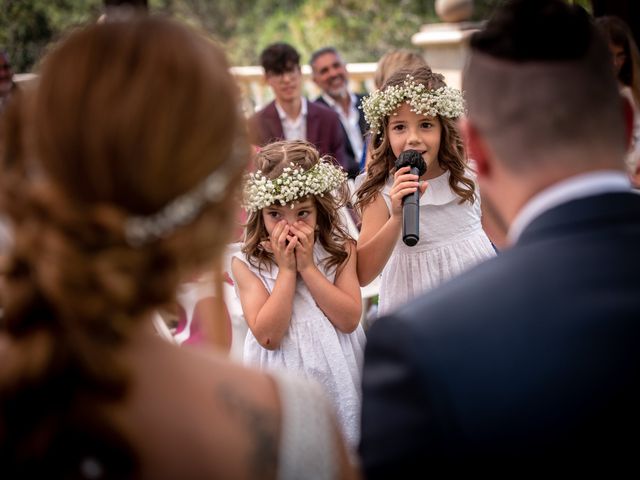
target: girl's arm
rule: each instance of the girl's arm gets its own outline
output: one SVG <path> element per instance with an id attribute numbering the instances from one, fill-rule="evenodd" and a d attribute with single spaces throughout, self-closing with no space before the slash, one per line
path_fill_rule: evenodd
<path id="1" fill-rule="evenodd" d="M 381 194 L 378 194 L 375 199 L 364 208 L 362 216 L 361 228 L 357 246 L 357 274 L 360 286 L 365 286 L 372 282 L 380 273 L 386 264 L 400 235 L 402 221 L 401 217 L 390 215 L 387 207 Z"/>
<path id="2" fill-rule="evenodd" d="M 362 311 L 361 294 L 356 272 L 356 254 L 355 245 L 352 241 L 345 245 L 348 250 L 348 259 L 339 267 L 333 284 L 318 268 L 313 258 L 314 234 L 313 228 L 303 222 L 296 222 L 292 227 L 292 232 L 298 237 L 298 246 L 296 250 L 296 261 L 299 273 L 307 286 L 317 305 L 327 317 L 336 329 L 344 333 L 352 333 L 358 326 Z"/>
<path id="3" fill-rule="evenodd" d="M 234 257 L 231 266 L 238 290 L 244 316 L 249 328 L 260 345 L 266 349 L 273 350 L 278 348 L 288 329 L 292 313 L 292 309 L 296 280 L 296 271 L 280 269 L 278 273 L 273 291 L 270 295 L 261 281 L 248 267 L 245 263 Z"/>
<path id="4" fill-rule="evenodd" d="M 428 184 L 419 185 L 416 175 L 408 174 L 409 167 L 403 167 L 394 174 L 394 184 L 390 192 L 391 200 L 391 215 L 380 192 L 373 201 L 364 208 L 362 218 L 362 224 L 357 246 L 357 272 L 360 285 L 364 286 L 369 284 L 381 273 L 391 254 L 401 233 L 402 223 L 402 198 L 419 188 L 423 194 Z"/>
<path id="5" fill-rule="evenodd" d="M 295 248 L 297 244 L 297 238 L 290 234 L 289 228 L 284 220 L 275 226 L 269 241 L 264 246 L 272 253 L 279 268 L 272 294 L 268 293 L 261 280 L 242 262 L 235 257 L 232 262 L 232 271 L 235 276 L 244 316 L 249 328 L 260 345 L 269 350 L 274 350 L 278 348 L 289 327 L 292 313 L 296 284 L 297 271 L 296 267 Z"/>

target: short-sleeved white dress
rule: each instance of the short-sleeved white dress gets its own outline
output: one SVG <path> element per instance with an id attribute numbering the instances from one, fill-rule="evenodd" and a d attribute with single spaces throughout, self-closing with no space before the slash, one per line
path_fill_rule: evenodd
<path id="1" fill-rule="evenodd" d="M 429 180 L 427 189 L 420 199 L 419 241 L 414 247 L 407 246 L 399 235 L 395 248 L 383 270 L 381 278 L 378 315 L 388 314 L 409 300 L 434 287 L 485 259 L 495 256 L 495 251 L 481 224 L 480 201 L 476 182 L 476 198 L 473 204 L 466 202 L 459 204 L 460 198 L 449 186 L 450 171 L 446 171 L 444 174 Z M 390 177 L 382 190 L 383 198 L 391 213 L 390 191 L 393 184 L 393 177 Z M 469 170 L 468 175 L 475 180 L 474 175 Z"/>
<path id="2" fill-rule="evenodd" d="M 298 372 L 307 378 L 314 379 L 322 386 L 333 405 L 348 445 L 355 449 L 359 441 L 361 396 L 361 377 L 365 339 L 364 330 L 360 324 L 353 333 L 346 334 L 337 330 L 316 304 L 304 281 L 298 276 L 290 326 L 278 349 L 274 350 L 267 350 L 260 345 L 250 330 L 248 330 L 244 346 L 244 363 L 268 370 Z M 238 253 L 234 256 L 244 262 L 254 274 L 260 278 L 270 294 L 273 290 L 279 267 L 258 269 L 250 264 L 242 253 Z M 335 271 L 327 271 L 320 263 L 328 254 L 320 244 L 314 246 L 314 258 L 321 271 L 333 282 L 335 277 Z"/>

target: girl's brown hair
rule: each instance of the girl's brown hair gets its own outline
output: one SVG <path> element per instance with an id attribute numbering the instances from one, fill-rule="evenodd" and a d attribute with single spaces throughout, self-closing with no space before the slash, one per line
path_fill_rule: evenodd
<path id="1" fill-rule="evenodd" d="M 79 465 L 77 456 L 96 446 L 104 452 L 115 446 L 125 460 L 121 465 L 130 475 L 136 461 L 121 433 L 106 420 L 104 409 L 122 400 L 129 386 L 129 371 L 118 360 L 117 349 L 126 343 L 132 332 L 158 308 L 174 301 L 178 284 L 206 262 L 216 261 L 227 243 L 235 213 L 234 196 L 249 155 L 235 85 L 223 51 L 201 35 L 168 19 L 143 16 L 89 26 L 72 33 L 52 49 L 43 62 L 37 87 L 11 106 L 17 109 L 7 116 L 7 131 L 20 132 L 20 140 L 4 138 L 0 184 L 0 207 L 11 219 L 13 243 L 5 273 L 3 334 L 11 347 L 1 350 L 0 402 L 0 449 L 18 470 L 56 465 L 46 476 L 67 477 Z M 124 226 L 127 217 L 153 214 L 179 196 L 194 189 L 208 175 L 232 161 L 236 171 L 221 201 L 206 204 L 191 223 L 148 245 L 133 247 L 126 242 Z M 121 474 L 107 471 L 107 477 Z"/>
<path id="2" fill-rule="evenodd" d="M 438 155 L 438 162 L 440 167 L 450 172 L 449 183 L 453 191 L 461 198 L 460 203 L 465 201 L 473 202 L 475 195 L 475 182 L 464 174 L 468 167 L 465 147 L 455 119 L 438 116 L 442 126 L 441 140 Z M 366 178 L 356 193 L 356 207 L 360 212 L 377 197 L 388 178 L 395 168 L 395 156 L 391 148 L 387 133 L 389 118 L 385 117 L 383 123 L 380 134 L 372 134 L 369 145 L 371 152 L 371 159 L 367 166 Z M 446 86 L 443 76 L 432 72 L 429 67 L 418 67 L 414 69 L 400 69 L 390 76 L 381 89 L 382 91 L 391 86 L 402 85 L 408 75 L 412 76 L 415 82 L 424 85 L 431 91 Z"/>
<path id="3" fill-rule="evenodd" d="M 345 250 L 345 243 L 352 241 L 341 219 L 338 209 L 346 204 L 348 197 L 348 191 L 346 184 L 342 184 L 335 192 L 313 197 L 317 210 L 317 240 L 329 254 L 325 262 L 325 266 L 331 268 L 338 268 L 347 260 L 348 254 Z M 292 163 L 306 171 L 310 169 L 320 161 L 320 156 L 316 148 L 311 144 L 305 141 L 282 141 L 269 144 L 264 147 L 257 153 L 254 161 L 256 169 L 261 171 L 263 175 L 270 179 L 275 179 L 283 173 L 283 169 Z M 268 235 L 261 210 L 257 210 L 249 214 L 246 225 L 245 240 L 242 251 L 247 254 L 250 263 L 258 268 L 270 267 L 276 264 L 272 254 L 263 247 L 263 242 L 268 239 Z"/>
<path id="4" fill-rule="evenodd" d="M 379 59 L 374 76 L 374 84 L 376 88 L 380 88 L 384 85 L 386 80 L 396 71 L 402 69 L 402 70 L 411 69 L 421 66 L 428 67 L 426 60 L 421 54 L 407 49 L 396 49 L 386 53 Z"/>

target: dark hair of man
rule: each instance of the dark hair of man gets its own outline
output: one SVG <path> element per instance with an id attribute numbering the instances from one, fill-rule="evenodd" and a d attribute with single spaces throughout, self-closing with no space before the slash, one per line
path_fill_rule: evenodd
<path id="1" fill-rule="evenodd" d="M 590 45 L 593 30 L 588 13 L 579 6 L 572 6 L 561 0 L 512 0 L 506 3 L 508 8 L 498 9 L 485 28 L 471 37 L 471 47 L 495 57 L 515 61 L 545 61 L 577 59 L 585 55 Z"/>
<path id="2" fill-rule="evenodd" d="M 594 153 L 611 154 L 625 151 L 625 130 L 622 106 L 615 77 L 611 68 L 605 68 L 612 62 L 608 46 L 595 27 L 589 15 L 581 7 L 568 4 L 561 0 L 511 0 L 498 10 L 483 30 L 473 35 L 470 41 L 471 53 L 463 78 L 470 120 L 513 171 L 535 168 L 554 159 L 550 151 L 573 151 L 575 162 L 593 162 Z"/>
<path id="3" fill-rule="evenodd" d="M 340 57 L 340 55 L 336 48 L 332 46 L 327 46 L 314 51 L 312 54 L 309 61 L 309 65 L 313 67 L 314 62 L 320 57 L 326 54 L 330 53 Z"/>
<path id="4" fill-rule="evenodd" d="M 272 73 L 278 75 L 291 70 L 296 67 L 299 67 L 300 57 L 299 53 L 290 44 L 279 42 L 270 45 L 264 49 L 260 55 L 260 62 L 266 73 Z"/>
<path id="5" fill-rule="evenodd" d="M 148 0 L 104 0 L 105 7 L 118 6 L 130 6 L 138 8 L 142 8 L 147 9 L 148 7 Z"/>

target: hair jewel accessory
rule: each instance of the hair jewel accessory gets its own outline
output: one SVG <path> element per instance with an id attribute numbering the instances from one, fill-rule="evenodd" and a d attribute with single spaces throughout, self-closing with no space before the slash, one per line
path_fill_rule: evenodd
<path id="1" fill-rule="evenodd" d="M 230 181 L 240 168 L 244 168 L 244 162 L 238 162 L 239 155 L 232 153 L 234 159 L 219 167 L 202 182 L 193 189 L 177 197 L 154 214 L 142 216 L 133 216 L 125 219 L 124 231 L 127 242 L 134 247 L 138 247 L 166 237 L 179 228 L 188 224 L 194 220 L 206 204 L 218 201 L 222 198 Z M 232 152 L 239 152 L 237 148 Z"/>
<path id="2" fill-rule="evenodd" d="M 283 206 L 308 195 L 321 196 L 325 193 L 335 189 L 346 181 L 347 175 L 343 169 L 334 165 L 325 159 L 321 159 L 318 163 L 306 171 L 292 163 L 289 167 L 285 167 L 281 175 L 274 179 L 269 179 L 259 170 L 246 176 L 244 192 L 244 208 L 251 213 L 277 203 Z"/>
<path id="3" fill-rule="evenodd" d="M 394 113 L 399 106 L 405 102 L 409 103 L 412 112 L 422 115 L 433 116 L 437 115 L 448 118 L 457 118 L 465 113 L 463 96 L 460 90 L 446 86 L 431 91 L 423 84 L 415 82 L 413 75 L 408 75 L 402 85 L 393 85 L 373 92 L 362 101 L 361 107 L 372 132 L 379 134 L 384 119 Z"/>

